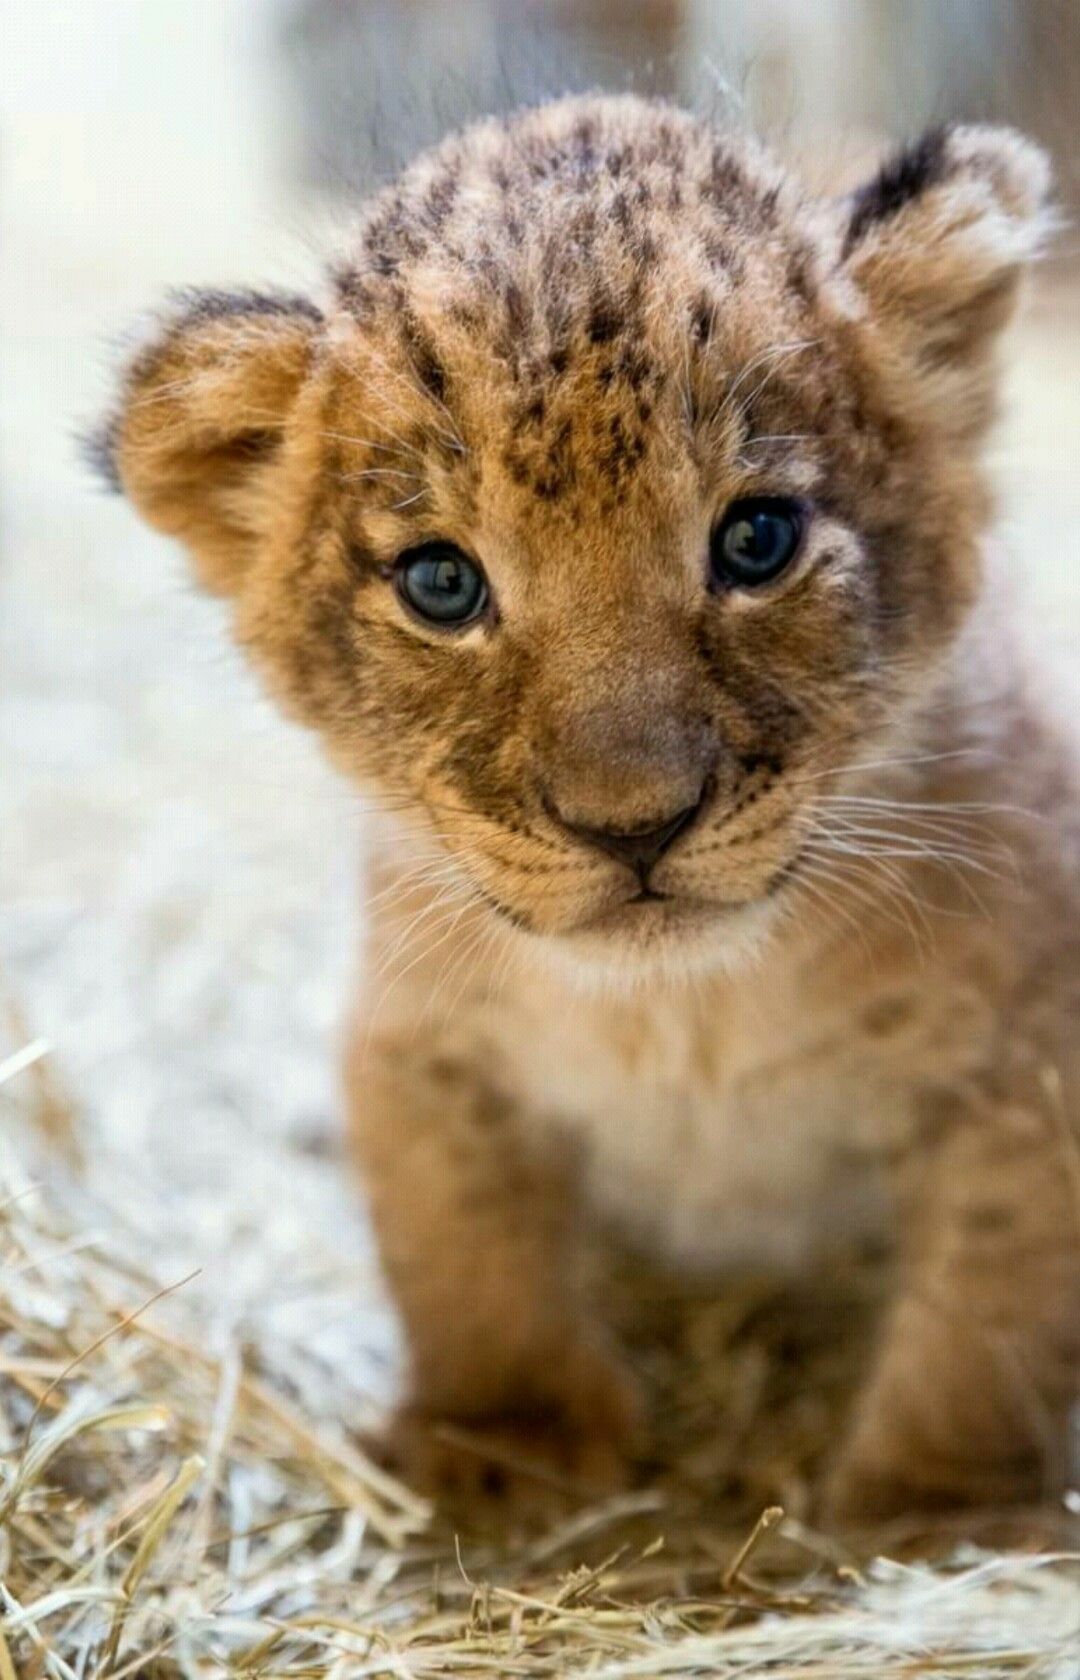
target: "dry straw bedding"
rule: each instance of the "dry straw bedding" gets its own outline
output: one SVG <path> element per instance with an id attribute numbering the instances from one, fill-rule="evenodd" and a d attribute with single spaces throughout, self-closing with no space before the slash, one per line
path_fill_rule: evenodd
<path id="1" fill-rule="evenodd" d="M 1025 1547 L 982 1552 L 939 1534 L 936 1564 L 866 1560 L 804 1521 L 808 1483 L 831 1438 L 837 1401 L 857 1365 L 870 1303 L 866 1269 L 838 1270 L 817 1294 L 788 1300 L 767 1280 L 748 1278 L 719 1297 L 677 1301 L 660 1283 L 615 1281 L 614 1301 L 636 1300 L 625 1320 L 651 1390 L 663 1451 L 634 1493 L 574 1515 L 538 1538 L 462 1538 L 431 1522 L 423 1502 L 374 1468 L 357 1448 L 345 1405 L 335 1418 L 333 1372 L 323 1372 L 301 1334 L 293 1347 L 261 1345 L 258 1335 L 215 1347 L 205 1298 L 183 1277 L 145 1277 L 126 1259 L 117 1201 L 103 1204 L 64 1156 L 66 1108 L 33 1045 L 0 1064 L 0 1678 L 142 1675 L 437 1676 L 770 1676 L 774 1680 L 908 1680 L 919 1675 L 1076 1679 L 1080 1674 L 1080 1556 L 1070 1550 L 1069 1514 L 1024 1527 Z M 919 1536 L 874 1537 L 900 1556 Z"/>

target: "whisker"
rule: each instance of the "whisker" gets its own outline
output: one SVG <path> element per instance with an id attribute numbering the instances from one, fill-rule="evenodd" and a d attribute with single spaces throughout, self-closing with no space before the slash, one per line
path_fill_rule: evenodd
<path id="1" fill-rule="evenodd" d="M 925 954 L 919 930 L 934 942 L 935 936 L 924 905 L 910 884 L 897 869 L 879 859 L 872 860 L 861 854 L 846 854 L 844 867 L 834 863 L 836 878 L 873 914 L 880 914 L 910 935 L 921 954 Z M 809 850 L 822 861 L 836 854 L 831 846 L 815 853 L 812 842 Z M 918 919 L 916 926 L 908 912 L 909 904 Z"/>
<path id="2" fill-rule="evenodd" d="M 755 399 L 789 358 L 815 347 L 822 342 L 818 339 L 786 342 L 769 348 L 743 368 L 724 396 L 721 412 L 730 414 L 734 407 L 735 398 L 745 381 L 762 367 L 766 367 L 768 371 L 763 379 L 740 404 L 740 412 L 744 415 Z"/>
<path id="3" fill-rule="evenodd" d="M 1017 862 L 1015 852 L 1003 842 L 974 838 L 969 834 L 936 828 L 920 829 L 908 828 L 902 831 L 880 830 L 857 824 L 835 819 L 831 832 L 847 841 L 863 844 L 861 848 L 876 855 L 921 861 L 959 864 L 990 879 L 1002 881 L 1016 874 Z"/>
<path id="4" fill-rule="evenodd" d="M 376 893 L 364 896 L 364 910 L 369 913 L 396 895 L 406 896 L 426 887 L 439 885 L 460 880 L 460 868 L 456 861 L 443 856 L 441 860 L 435 859 L 409 869 Z M 441 861 L 443 867 L 435 867 Z"/>
<path id="5" fill-rule="evenodd" d="M 814 437 L 816 441 L 822 441 L 813 434 L 760 434 L 743 439 L 739 446 L 739 465 L 751 467 L 755 464 L 745 459 L 748 451 L 775 445 L 790 444 L 807 441 Z"/>
<path id="6" fill-rule="evenodd" d="M 821 795 L 823 802 L 849 804 L 868 807 L 881 807 L 894 810 L 950 814 L 954 812 L 982 815 L 1014 815 L 1037 817 L 1041 814 L 1017 806 L 977 802 L 951 801 L 913 801 L 900 796 L 886 797 L 847 794 Z"/>
<path id="7" fill-rule="evenodd" d="M 449 424 L 449 429 L 432 424 L 431 429 L 459 454 L 468 454 L 467 450 L 455 427 L 454 418 L 445 402 L 432 392 L 428 387 L 410 383 L 409 378 L 398 369 L 393 368 L 389 362 L 368 346 L 367 356 L 386 373 L 406 387 L 412 395 L 423 402 L 432 404 L 444 417 Z M 380 393 L 381 400 L 386 400 L 386 393 L 384 388 Z"/>
<path id="8" fill-rule="evenodd" d="M 490 948 L 493 932 L 497 927 L 493 917 L 480 926 L 456 953 L 452 953 L 439 975 L 423 1014 L 433 1013 L 436 1003 L 459 970 L 463 970 L 460 983 L 445 1009 L 443 1019 L 451 1020 L 464 992 L 473 978 L 481 960 L 483 951 Z"/>
<path id="9" fill-rule="evenodd" d="M 981 915 L 988 916 L 988 910 L 964 870 L 999 882 L 1006 878 L 983 860 L 995 854 L 995 848 L 975 845 L 967 835 L 943 836 L 933 830 L 914 831 L 879 827 L 865 820 L 857 810 L 853 817 L 828 813 L 829 821 L 811 818 L 812 831 L 822 837 L 819 843 L 830 852 L 872 863 L 880 875 L 887 876 L 909 904 L 916 908 L 925 926 L 927 908 L 938 919 L 960 913 L 940 903 L 924 907 L 914 890 L 910 875 L 900 867 L 905 863 L 941 868 Z M 1016 868 L 1016 860 L 1009 847 L 1001 847 L 996 853 Z"/>
<path id="10" fill-rule="evenodd" d="M 403 470 L 381 467 L 374 467 L 341 475 L 341 482 L 349 483 L 372 479 L 395 479 L 424 484 L 421 475 Z"/>
<path id="11" fill-rule="evenodd" d="M 933 845 L 915 835 L 862 825 L 835 818 L 835 826 L 824 830 L 839 849 L 848 849 L 881 858 L 907 859 L 913 861 L 961 863 L 975 872 L 996 880 L 1002 880 L 1003 876 L 980 859 L 954 846 Z"/>
<path id="12" fill-rule="evenodd" d="M 986 749 L 982 747 L 956 749 L 940 753 L 852 762 L 830 767 L 804 776 L 786 778 L 788 786 L 800 786 L 823 779 L 856 774 L 872 770 L 922 766 L 977 757 L 985 757 Z"/>
<path id="13" fill-rule="evenodd" d="M 510 937 L 505 929 L 500 927 L 498 931 L 503 935 L 503 950 L 502 955 L 489 974 L 487 997 L 489 1002 L 498 1000 L 502 989 L 510 975 L 514 960 L 520 949 L 516 941 Z M 493 929 L 498 926 L 493 919 Z"/>
<path id="14" fill-rule="evenodd" d="M 436 940 L 429 944 L 425 943 L 420 950 L 388 981 L 371 1013 L 368 1031 L 372 1031 L 379 1013 L 391 994 L 420 962 L 442 948 L 453 935 L 463 916 L 479 902 L 475 894 L 469 894 L 459 908 L 448 916 L 448 924 Z"/>
<path id="15" fill-rule="evenodd" d="M 392 966 L 397 957 L 412 946 L 414 939 L 420 931 L 424 923 L 440 916 L 448 905 L 454 902 L 456 895 L 452 889 L 444 888 L 434 899 L 423 906 L 408 922 L 389 948 L 382 954 L 378 965 L 366 979 L 372 983 L 378 981 Z"/>
<path id="16" fill-rule="evenodd" d="M 382 443 L 377 440 L 323 429 L 320 435 L 333 441 L 341 441 L 385 453 L 403 453 L 413 455 L 424 464 L 425 458 L 422 450 L 410 443 L 391 428 L 380 422 L 374 421 L 375 426 L 395 441 L 391 444 Z"/>
<path id="17" fill-rule="evenodd" d="M 829 920 L 838 917 L 852 929 L 868 957 L 873 961 L 873 952 L 866 935 L 865 929 L 836 897 L 825 890 L 829 886 L 836 886 L 836 879 L 828 873 L 802 863 L 792 876 L 789 885 L 789 894 L 808 897 Z"/>

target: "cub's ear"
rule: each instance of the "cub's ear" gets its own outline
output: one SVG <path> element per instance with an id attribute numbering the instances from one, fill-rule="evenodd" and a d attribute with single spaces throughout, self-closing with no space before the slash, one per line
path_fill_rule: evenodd
<path id="1" fill-rule="evenodd" d="M 279 293 L 181 293 L 127 366 L 116 412 L 89 445 L 89 454 L 110 485 L 126 494 L 149 524 L 182 540 L 189 547 L 202 583 L 216 592 L 228 593 L 237 587 L 266 520 L 264 480 L 314 355 L 323 317 L 305 298 Z"/>
<path id="2" fill-rule="evenodd" d="M 1054 226 L 1048 203 L 1050 172 L 1046 156 L 1034 145 L 1009 129 L 976 126 L 936 128 L 886 162 L 877 175 L 843 202 L 842 266 L 903 350 L 912 352 L 924 367 L 976 371 L 1011 314 L 1023 270 L 1037 254 Z"/>

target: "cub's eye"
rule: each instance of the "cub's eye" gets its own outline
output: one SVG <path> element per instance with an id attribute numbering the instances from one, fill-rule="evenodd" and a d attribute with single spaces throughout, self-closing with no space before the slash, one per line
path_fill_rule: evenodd
<path id="1" fill-rule="evenodd" d="M 400 557 L 395 568 L 394 579 L 399 595 L 410 609 L 423 620 L 441 627 L 458 628 L 478 619 L 488 602 L 488 584 L 480 568 L 454 545 L 447 542 L 432 542 L 406 552 Z"/>
<path id="2" fill-rule="evenodd" d="M 718 587 L 752 588 L 769 582 L 778 576 L 794 558 L 800 545 L 805 517 L 799 503 L 787 498 L 746 498 L 731 504 L 711 537 L 710 560 L 713 583 Z"/>

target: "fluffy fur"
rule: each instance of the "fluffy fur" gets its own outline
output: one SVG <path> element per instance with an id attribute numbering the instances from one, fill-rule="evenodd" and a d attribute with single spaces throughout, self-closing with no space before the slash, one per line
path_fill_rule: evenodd
<path id="1" fill-rule="evenodd" d="M 598 1215 L 694 1267 L 749 1251 L 795 1262 L 836 1231 L 894 1229 L 904 1258 L 896 1306 L 832 1485 L 837 1506 L 861 1512 L 1031 1496 L 1060 1487 L 1080 1343 L 1080 1195 L 1077 1188 L 1078 799 L 1068 751 L 1032 702 L 985 569 L 990 500 L 980 453 L 995 402 L 997 341 L 1047 226 L 1045 160 L 1011 132 L 974 128 L 935 131 L 845 202 L 813 200 L 763 152 L 665 105 L 600 98 L 564 102 L 452 137 L 371 202 L 323 303 L 253 293 L 185 296 L 129 368 L 106 448 L 119 482 L 146 519 L 187 543 L 202 581 L 231 600 L 236 632 L 276 693 L 383 812 L 372 861 L 368 965 L 349 1070 L 354 1139 L 410 1353 L 409 1389 L 393 1437 L 405 1470 L 446 1493 L 506 1492 L 505 1457 L 591 1487 L 619 1476 L 638 1427 L 633 1387 L 598 1324 L 577 1264 L 581 1234 Z M 729 503 L 748 494 L 800 496 L 811 515 L 798 562 L 768 589 L 718 594 L 707 587 L 708 533 Z M 410 619 L 389 581 L 397 554 L 433 536 L 453 541 L 485 567 L 494 606 L 479 624 L 451 636 Z M 698 800 L 703 809 L 654 869 L 645 903 L 629 870 L 576 831 L 646 829 Z"/>

